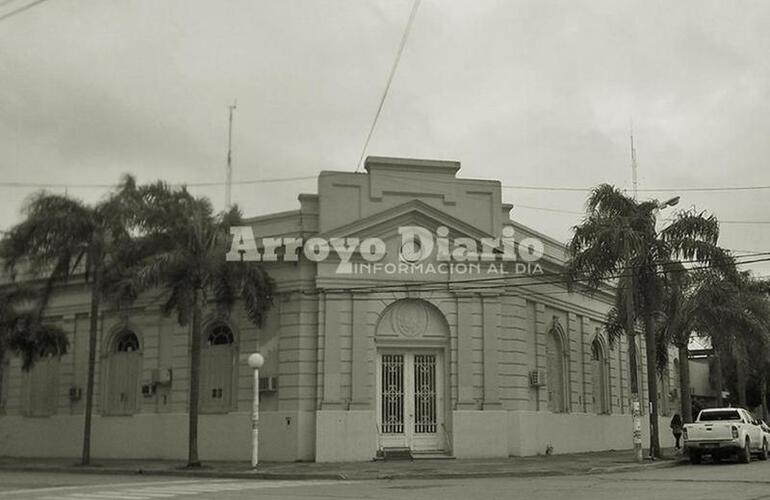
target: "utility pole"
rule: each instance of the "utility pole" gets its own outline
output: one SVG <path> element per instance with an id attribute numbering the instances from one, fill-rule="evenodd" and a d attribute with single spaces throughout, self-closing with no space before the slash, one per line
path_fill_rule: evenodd
<path id="1" fill-rule="evenodd" d="M 627 260 L 627 271 L 630 275 L 626 284 L 626 324 L 629 354 L 629 377 L 631 397 L 631 408 L 633 431 L 633 440 L 635 460 L 640 464 L 643 460 L 641 425 L 641 404 L 638 366 L 638 356 L 635 331 L 634 308 L 633 270 Z M 637 201 L 638 191 L 637 164 L 633 133 L 633 123 L 630 122 L 630 140 L 633 198 Z M 630 255 L 630 249 L 626 248 L 627 255 Z"/>
<path id="2" fill-rule="evenodd" d="M 231 200 L 232 172 L 232 135 L 233 113 L 237 106 L 237 101 L 234 101 L 233 104 L 228 106 L 229 112 L 228 142 L 227 162 L 226 171 L 225 201 L 225 209 L 228 210 L 232 207 Z"/>
<path id="3" fill-rule="evenodd" d="M 631 123 L 630 130 L 630 137 L 631 159 L 632 177 L 633 195 L 634 199 L 637 199 L 638 193 L 638 182 L 637 173 L 638 169 L 636 156 L 636 152 L 634 144 L 633 130 L 633 126 Z"/>

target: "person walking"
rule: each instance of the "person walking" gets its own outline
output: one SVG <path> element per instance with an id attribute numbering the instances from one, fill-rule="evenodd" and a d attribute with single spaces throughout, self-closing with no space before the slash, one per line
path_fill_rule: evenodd
<path id="1" fill-rule="evenodd" d="M 678 413 L 673 415 L 670 425 L 673 434 L 676 441 L 675 448 L 680 450 L 680 439 L 682 435 L 683 424 L 680 416 Z"/>

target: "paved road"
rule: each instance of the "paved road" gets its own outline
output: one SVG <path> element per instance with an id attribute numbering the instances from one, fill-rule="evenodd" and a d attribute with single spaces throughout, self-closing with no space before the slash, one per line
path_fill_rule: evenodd
<path id="1" fill-rule="evenodd" d="M 754 462 L 749 465 L 729 464 L 706 464 L 632 473 L 541 478 L 499 478 L 451 480 L 365 481 L 293 481 L 186 479 L 160 477 L 0 472 L 0 500 L 155 500 L 159 499 L 198 500 L 213 498 L 225 500 L 266 499 L 294 500 L 321 499 L 391 499 L 440 500 L 517 498 L 528 499 L 622 499 L 626 500 L 641 499 L 742 499 L 751 500 L 770 499 L 770 462 Z"/>

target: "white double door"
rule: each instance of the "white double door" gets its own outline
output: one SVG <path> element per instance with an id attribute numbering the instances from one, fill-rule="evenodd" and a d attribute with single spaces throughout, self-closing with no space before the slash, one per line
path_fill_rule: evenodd
<path id="1" fill-rule="evenodd" d="M 380 448 L 394 447 L 409 448 L 414 451 L 438 451 L 444 449 L 443 418 L 444 411 L 443 382 L 443 366 L 441 352 L 430 350 L 382 350 L 377 354 L 377 419 Z"/>

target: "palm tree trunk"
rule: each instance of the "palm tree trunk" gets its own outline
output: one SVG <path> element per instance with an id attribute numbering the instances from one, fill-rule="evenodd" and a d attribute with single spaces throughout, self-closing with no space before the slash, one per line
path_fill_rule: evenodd
<path id="1" fill-rule="evenodd" d="M 86 385 L 85 415 L 83 437 L 83 445 L 81 461 L 81 465 L 88 465 L 90 462 L 91 436 L 95 372 L 96 354 L 96 347 L 98 332 L 99 311 L 100 307 L 102 270 L 99 264 L 94 266 L 92 278 L 91 295 L 89 333 L 87 378 Z"/>
<path id="2" fill-rule="evenodd" d="M 200 463 L 198 453 L 198 443 L 197 441 L 198 433 L 199 390 L 200 380 L 201 342 L 202 290 L 196 287 L 193 291 L 193 300 L 191 334 L 191 355 L 189 396 L 188 449 L 188 467 L 200 467 Z"/>
<path id="3" fill-rule="evenodd" d="M 764 365 L 760 368 L 760 388 L 762 415 L 763 420 L 767 421 L 768 417 L 767 392 L 767 375 L 766 370 L 768 366 Z"/>
<path id="4" fill-rule="evenodd" d="M 633 306 L 633 297 L 632 281 L 629 280 L 626 287 L 626 331 L 628 343 L 628 350 L 630 403 L 633 426 L 633 439 L 635 460 L 641 463 L 643 460 L 643 455 L 640 430 L 641 430 L 640 399 L 640 395 L 637 371 L 637 360 L 635 342 L 635 330 Z"/>
<path id="5" fill-rule="evenodd" d="M 630 279 L 626 287 L 626 330 L 629 347 L 628 357 L 629 363 L 629 374 L 630 390 L 633 400 L 639 401 L 639 386 L 637 373 L 637 359 L 635 345 L 635 331 L 633 305 L 634 299 L 632 284 Z"/>
<path id="6" fill-rule="evenodd" d="M 722 368 L 721 357 L 717 349 L 714 349 L 714 366 L 715 374 L 716 396 L 717 406 L 721 408 L 724 404 L 723 397 L 723 377 Z"/>
<path id="7" fill-rule="evenodd" d="M 736 368 L 736 381 L 738 401 L 738 406 L 745 408 L 747 407 L 746 388 L 747 383 L 746 380 L 746 355 L 743 342 L 739 339 L 736 351 L 735 362 Z"/>
<path id="8" fill-rule="evenodd" d="M 746 408 L 746 380 L 745 367 L 743 361 L 740 359 L 736 359 L 736 384 L 738 404 L 741 407 Z"/>
<path id="9" fill-rule="evenodd" d="M 0 402 L 7 395 L 3 393 L 4 386 L 3 381 L 4 377 L 7 377 L 7 372 L 6 374 L 4 370 L 5 366 L 5 351 L 3 348 L 2 340 L 0 337 Z"/>
<path id="10" fill-rule="evenodd" d="M 681 416 L 684 423 L 691 423 L 693 420 L 692 409 L 692 400 L 690 390 L 690 379 L 688 355 L 688 349 L 687 344 L 678 346 L 680 375 L 681 411 Z"/>
<path id="11" fill-rule="evenodd" d="M 658 413 L 657 388 L 657 345 L 655 335 L 655 329 L 654 320 L 651 314 L 647 313 L 645 316 L 645 333 L 647 364 L 648 395 L 650 404 L 650 455 L 656 458 L 660 458 L 659 430 Z"/>

